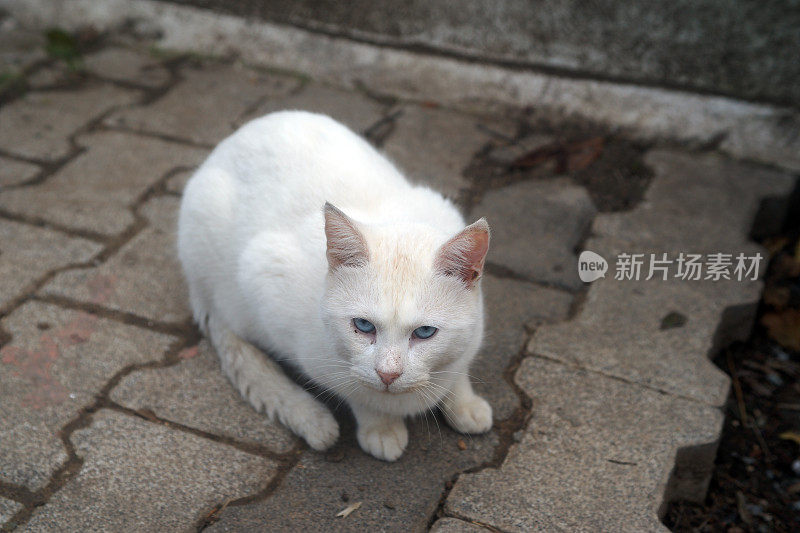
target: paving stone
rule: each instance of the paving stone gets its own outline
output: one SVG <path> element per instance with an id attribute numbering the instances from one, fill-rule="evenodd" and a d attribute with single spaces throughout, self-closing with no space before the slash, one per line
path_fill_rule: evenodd
<path id="1" fill-rule="evenodd" d="M 284 96 L 299 85 L 299 80 L 287 76 L 264 73 L 236 66 L 222 65 L 206 65 L 201 69 L 186 69 L 182 71 L 184 80 L 171 89 L 166 95 L 149 105 L 123 110 L 109 117 L 107 124 L 153 133 L 166 135 L 199 143 L 215 144 L 234 131 L 238 120 L 264 98 Z"/>
<path id="2" fill-rule="evenodd" d="M 194 173 L 196 169 L 182 170 L 169 178 L 166 184 L 166 190 L 176 194 L 182 194 L 186 184 Z"/>
<path id="3" fill-rule="evenodd" d="M 682 492 L 682 496 L 702 498 L 710 475 L 718 439 L 722 428 L 723 416 L 719 410 L 662 394 L 634 385 L 537 358 L 527 358 L 517 374 L 517 382 L 534 400 L 533 416 L 520 443 L 512 446 L 502 467 L 460 476 L 446 502 L 445 512 L 461 518 L 476 520 L 506 531 L 668 531 L 659 521 L 666 500 L 678 494 L 669 481 L 676 455 L 684 457 L 675 475 L 694 478 L 693 493 Z"/>
<path id="4" fill-rule="evenodd" d="M 790 174 L 730 160 L 713 153 L 697 155 L 665 150 L 650 151 L 645 158 L 645 163 L 652 168 L 655 174 L 642 202 L 630 212 L 607 213 L 597 217 L 593 229 L 594 234 L 665 252 L 715 252 L 728 247 L 737 247 L 746 243 L 761 197 L 785 197 L 791 193 L 796 178 Z"/>
<path id="5" fill-rule="evenodd" d="M 243 124 L 248 121 L 274 111 L 297 109 L 326 114 L 343 123 L 357 132 L 362 132 L 378 121 L 383 115 L 386 107 L 357 92 L 343 90 L 314 83 L 309 83 L 299 91 L 282 97 L 271 98 L 258 107 L 256 111 L 247 115 L 240 123 Z"/>
<path id="6" fill-rule="evenodd" d="M 572 289 L 580 288 L 581 282 L 577 275 L 577 259 L 574 250 L 585 236 L 596 211 L 588 194 L 584 188 L 571 184 L 568 179 L 535 180 L 523 182 L 488 192 L 479 204 L 472 211 L 472 218 L 485 216 L 493 229 L 488 262 L 500 265 L 536 281 Z"/>
<path id="7" fill-rule="evenodd" d="M 0 497 L 0 525 L 1 525 L 10 519 L 17 512 L 24 506 L 20 503 Z"/>
<path id="8" fill-rule="evenodd" d="M 64 296 L 81 301 L 89 301 L 92 297 L 91 281 L 99 276 L 114 280 L 116 291 L 104 304 L 105 307 L 130 313 L 161 322 L 183 323 L 189 320 L 191 312 L 188 306 L 188 294 L 177 255 L 176 232 L 180 199 L 164 196 L 151 199 L 139 210 L 149 223 L 146 227 L 105 262 L 97 267 L 71 270 L 60 273 L 42 289 L 43 294 Z"/>
<path id="9" fill-rule="evenodd" d="M 709 360 L 709 353 L 719 342 L 714 338 L 726 307 L 758 301 L 761 283 L 730 281 L 726 283 L 676 280 L 620 281 L 605 279 L 593 283 L 578 317 L 570 322 L 544 326 L 536 331 L 528 347 L 528 352 L 587 368 L 717 406 L 724 404 L 729 390 L 729 378 Z M 677 313 L 687 321 L 682 326 L 665 328 L 662 324 L 669 313 Z M 753 322 L 732 328 L 741 335 L 748 335 Z"/>
<path id="10" fill-rule="evenodd" d="M 84 58 L 84 67 L 95 74 L 108 79 L 152 87 L 164 86 L 170 79 L 170 74 L 153 56 L 127 48 L 115 47 L 109 47 Z"/>
<path id="11" fill-rule="evenodd" d="M 296 440 L 288 430 L 278 423 L 270 423 L 265 417 L 243 401 L 222 372 L 216 355 L 207 341 L 202 341 L 199 346 L 185 350 L 181 354 L 182 361 L 177 365 L 166 368 L 140 370 L 127 376 L 111 393 L 111 399 L 133 409 L 148 409 L 153 411 L 158 417 L 217 435 L 224 436 L 265 446 L 277 453 L 289 452 Z"/>
<path id="12" fill-rule="evenodd" d="M 12 21 L 7 19 L 0 22 L 0 73 L 21 73 L 36 62 L 46 59 L 45 46 L 45 40 L 42 33 L 25 30 L 20 28 Z"/>
<path id="13" fill-rule="evenodd" d="M 0 470 L 3 480 L 25 486 L 32 490 L 41 488 L 56 468 L 67 459 L 57 432 L 84 406 L 88 404 L 112 376 L 128 365 L 161 359 L 173 339 L 169 336 L 108 320 L 83 312 L 68 310 L 39 302 L 28 302 L 13 312 L 1 322 L 2 328 L 12 336 L 12 341 L 0 348 L 0 388 L 3 392 L 3 401 L 0 405 Z M 116 290 L 112 279 L 96 278 L 94 302 L 100 304 Z"/>
<path id="14" fill-rule="evenodd" d="M 38 166 L 4 157 L 0 156 L 0 190 L 5 187 L 22 183 L 34 177 L 41 170 Z"/>
<path id="15" fill-rule="evenodd" d="M 215 506 L 263 489 L 276 472 L 276 464 L 270 460 L 242 452 L 229 446 L 113 411 L 104 410 L 94 415 L 91 427 L 75 432 L 72 437 L 77 453 L 85 461 L 78 475 L 52 497 L 48 503 L 38 508 L 26 528 L 35 531 L 59 531 L 67 524 L 74 531 L 193 531 L 197 522 Z"/>
<path id="16" fill-rule="evenodd" d="M 72 148 L 68 138 L 80 128 L 114 107 L 132 103 L 139 95 L 138 91 L 122 89 L 111 85 L 97 83 L 77 90 L 62 91 L 29 92 L 20 98 L 0 108 L 0 147 L 12 154 L 45 160 L 54 160 L 66 156 Z"/>
<path id="17" fill-rule="evenodd" d="M 0 192 L 0 207 L 14 213 L 42 219 L 71 228 L 86 230 L 105 235 L 119 234 L 134 223 L 134 219 L 129 207 L 150 187 L 159 181 L 172 168 L 197 165 L 207 155 L 207 151 L 170 142 L 121 132 L 100 132 L 79 137 L 79 142 L 88 149 L 40 185 Z"/>
<path id="18" fill-rule="evenodd" d="M 435 522 L 430 530 L 430 533 L 485 533 L 487 530 L 481 526 L 468 522 L 454 518 L 445 517 L 440 519 Z"/>
<path id="19" fill-rule="evenodd" d="M 70 68 L 64 62 L 54 62 L 38 68 L 30 74 L 26 76 L 25 80 L 27 84 L 31 89 L 38 90 L 62 89 L 70 84 L 79 84 L 83 79 L 83 75 L 81 71 Z"/>
<path id="20" fill-rule="evenodd" d="M 243 506 L 229 507 L 223 512 L 220 520 L 206 531 L 258 531 L 265 527 L 278 531 L 426 531 L 428 522 L 435 512 L 446 482 L 457 472 L 480 464 L 491 459 L 498 441 L 494 434 L 470 437 L 456 434 L 440 422 L 441 434 L 429 416 L 428 425 L 419 419 L 409 425 L 409 448 L 396 463 L 383 462 L 367 455 L 358 448 L 351 422 L 343 428 L 340 443 L 328 454 L 306 452 L 269 499 Z M 362 502 L 361 507 L 345 518 L 335 517 L 337 513 L 354 502 Z M 459 439 L 467 446 L 462 451 L 458 445 Z"/>
<path id="21" fill-rule="evenodd" d="M 486 328 L 484 344 L 470 371 L 475 390 L 487 399 L 492 406 L 494 420 L 503 420 L 512 415 L 519 403 L 519 398 L 513 389 L 506 381 L 504 375 L 505 370 L 523 348 L 527 335 L 524 327 L 535 327 L 541 324 L 566 320 L 573 296 L 566 292 L 538 286 L 530 283 L 486 275 L 482 283 L 485 301 L 485 314 Z"/>
<path id="22" fill-rule="evenodd" d="M 461 189 L 467 188 L 469 184 L 462 174 L 476 152 L 492 138 L 478 126 L 488 122 L 471 116 L 446 110 L 409 105 L 402 109 L 402 114 L 396 119 L 395 128 L 384 144 L 383 149 L 388 157 L 395 162 L 410 180 L 431 186 L 451 198 L 456 198 Z"/>
<path id="23" fill-rule="evenodd" d="M 72 264 L 87 262 L 103 248 L 98 244 L 87 240 L 72 237 L 47 229 L 0 219 L 0 310 L 32 288 L 32 284 L 40 279 L 51 270 Z"/>
<path id="24" fill-rule="evenodd" d="M 704 253 L 726 253 L 751 257 L 760 252 L 764 259 L 760 271 L 766 270 L 766 251 L 748 240 L 748 235 L 761 197 L 787 195 L 794 181 L 787 175 L 729 161 L 714 155 L 693 156 L 665 151 L 648 154 L 647 161 L 655 170 L 656 174 L 643 202 L 630 212 L 598 215 L 594 225 L 594 237 L 585 244 L 586 248 L 598 253 L 610 262 L 608 277 L 593 283 L 589 290 L 581 313 L 573 322 L 544 327 L 537 331 L 528 348 L 530 352 L 584 367 L 713 405 L 723 405 L 727 396 L 730 380 L 708 360 L 709 354 L 735 340 L 743 340 L 751 332 L 762 283 L 752 280 L 685 280 L 675 277 L 677 265 L 671 264 L 669 279 L 664 281 L 659 273 L 647 282 L 650 253 L 675 261 L 680 253 Z M 647 259 L 638 282 L 614 280 L 617 260 L 621 253 L 643 253 Z M 662 323 L 670 313 L 676 313 L 686 321 L 679 327 L 665 328 Z"/>

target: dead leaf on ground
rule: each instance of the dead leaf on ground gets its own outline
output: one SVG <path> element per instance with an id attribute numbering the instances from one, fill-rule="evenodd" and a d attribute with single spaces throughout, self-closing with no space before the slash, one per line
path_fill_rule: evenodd
<path id="1" fill-rule="evenodd" d="M 347 507 L 338 513 L 337 512 L 336 517 L 340 517 L 345 518 L 353 512 L 361 507 L 362 503 L 360 501 L 352 504 Z"/>
<path id="2" fill-rule="evenodd" d="M 141 408 L 136 410 L 136 413 L 144 418 L 153 422 L 159 422 L 158 418 L 154 411 L 148 408 Z"/>
<path id="3" fill-rule="evenodd" d="M 795 432 L 791 431 L 787 431 L 780 434 L 779 433 L 779 438 L 785 440 L 790 440 L 798 444 L 800 444 L 800 433 Z"/>
<path id="4" fill-rule="evenodd" d="M 567 161 L 567 171 L 578 171 L 586 168 L 601 156 L 604 146 L 604 137 L 595 137 L 587 140 L 566 145 L 567 152 L 568 156 Z"/>
<path id="5" fill-rule="evenodd" d="M 747 502 L 744 495 L 741 491 L 736 491 L 736 499 L 737 507 L 739 515 L 743 522 L 751 526 L 753 521 L 751 515 L 747 507 Z"/>
<path id="6" fill-rule="evenodd" d="M 563 156 L 563 149 L 559 143 L 550 143 L 526 153 L 511 162 L 509 166 L 512 169 L 523 169 L 533 167 L 543 163 L 552 158 L 557 158 L 557 167 L 564 167 Z"/>
<path id="7" fill-rule="evenodd" d="M 560 174 L 570 171 L 584 170 L 602 155 L 605 142 L 604 137 L 594 137 L 589 139 L 565 143 L 558 142 L 545 145 L 524 154 L 515 160 L 509 165 L 511 169 L 522 169 L 534 167 L 552 159 L 556 162 L 556 173 Z"/>
<path id="8" fill-rule="evenodd" d="M 768 313 L 763 316 L 761 322 L 767 329 L 769 337 L 788 349 L 796 351 L 800 351 L 800 309 L 787 309 L 783 311 Z"/>
<path id="9" fill-rule="evenodd" d="M 794 255 L 787 253 L 781 253 L 775 257 L 773 269 L 774 268 L 775 273 L 774 277 L 777 279 L 788 279 L 800 276 L 800 256 L 798 256 L 796 251 Z"/>
<path id="10" fill-rule="evenodd" d="M 775 308 L 781 309 L 787 306 L 790 300 L 791 295 L 791 291 L 789 287 L 773 285 L 766 287 L 763 293 L 763 299 L 765 304 Z"/>

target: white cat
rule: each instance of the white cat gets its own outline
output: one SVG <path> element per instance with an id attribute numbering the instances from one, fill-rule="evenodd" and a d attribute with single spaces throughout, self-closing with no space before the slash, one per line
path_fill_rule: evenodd
<path id="1" fill-rule="evenodd" d="M 296 366 L 315 383 L 346 400 L 357 420 L 357 439 L 363 450 L 383 460 L 396 460 L 406 448 L 408 436 L 403 417 L 425 411 L 439 403 L 452 428 L 466 433 L 488 432 L 492 423 L 491 406 L 473 392 L 467 372 L 483 336 L 483 311 L 480 281 L 489 241 L 489 228 L 484 218 L 467 227 L 452 203 L 427 187 L 410 185 L 394 166 L 364 140 L 329 117 L 298 111 L 272 113 L 249 123 L 219 144 L 186 185 L 179 218 L 179 255 L 188 281 L 194 317 L 217 351 L 222 368 L 247 401 L 272 418 L 276 417 L 319 451 L 338 440 L 338 424 L 326 407 L 285 375 L 257 346 Z"/>

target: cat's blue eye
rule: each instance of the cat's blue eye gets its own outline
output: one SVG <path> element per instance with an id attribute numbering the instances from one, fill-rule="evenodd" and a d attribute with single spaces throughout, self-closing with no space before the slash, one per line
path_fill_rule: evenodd
<path id="1" fill-rule="evenodd" d="M 361 318 L 354 318 L 353 321 L 354 326 L 360 331 L 364 333 L 371 333 L 375 332 L 375 326 L 369 321 L 365 319 Z"/>
<path id="2" fill-rule="evenodd" d="M 427 339 L 433 336 L 437 332 L 438 328 L 431 326 L 422 326 L 417 328 L 413 332 L 413 336 L 420 339 Z"/>

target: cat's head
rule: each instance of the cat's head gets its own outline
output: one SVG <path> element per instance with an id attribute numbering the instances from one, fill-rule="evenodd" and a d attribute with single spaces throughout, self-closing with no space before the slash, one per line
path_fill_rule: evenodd
<path id="1" fill-rule="evenodd" d="M 322 311 L 324 320 L 341 362 L 331 372 L 342 386 L 340 392 L 349 387 L 351 396 L 381 403 L 384 410 L 391 407 L 392 399 L 405 398 L 403 411 L 414 412 L 441 399 L 447 387 L 459 373 L 466 372 L 469 361 L 476 353 L 482 337 L 483 322 L 480 283 L 489 242 L 489 226 L 483 218 L 454 235 L 444 236 L 429 227 L 420 225 L 378 226 L 360 224 L 327 203 L 324 212 L 327 243 L 328 276 Z"/>

